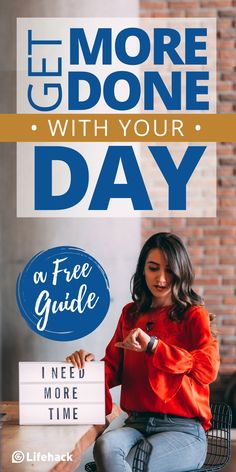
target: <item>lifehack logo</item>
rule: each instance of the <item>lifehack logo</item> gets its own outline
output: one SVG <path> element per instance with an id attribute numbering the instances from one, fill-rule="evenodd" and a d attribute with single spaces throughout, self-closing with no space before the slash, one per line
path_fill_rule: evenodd
<path id="1" fill-rule="evenodd" d="M 53 454 L 49 452 L 46 453 L 36 452 L 35 451 L 31 453 L 28 452 L 24 453 L 23 451 L 17 450 L 12 453 L 12 463 L 17 464 L 19 464 L 25 461 L 26 462 L 72 462 L 73 458 L 71 454 L 67 452 L 66 454 Z"/>
<path id="2" fill-rule="evenodd" d="M 76 247 L 62 246 L 47 250 L 36 255 L 30 260 L 18 277 L 16 289 L 17 302 L 21 314 L 30 328 L 39 335 L 57 341 L 71 341 L 88 335 L 98 327 L 106 315 L 110 305 L 109 283 L 106 275 L 100 264 L 90 255 L 82 249 Z"/>

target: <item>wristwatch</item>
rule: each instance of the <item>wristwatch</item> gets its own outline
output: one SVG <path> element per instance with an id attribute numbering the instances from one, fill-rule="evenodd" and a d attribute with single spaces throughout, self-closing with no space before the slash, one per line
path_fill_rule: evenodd
<path id="1" fill-rule="evenodd" d="M 152 352 L 152 350 L 156 340 L 157 340 L 157 337 L 156 336 L 152 336 L 151 335 L 150 340 L 148 344 L 146 349 L 146 353 L 151 354 Z"/>

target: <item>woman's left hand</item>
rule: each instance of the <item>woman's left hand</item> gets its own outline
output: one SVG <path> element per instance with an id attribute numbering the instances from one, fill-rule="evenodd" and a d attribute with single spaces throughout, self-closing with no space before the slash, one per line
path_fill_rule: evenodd
<path id="1" fill-rule="evenodd" d="M 131 330 L 129 334 L 126 336 L 124 340 L 116 343 L 115 344 L 116 347 L 121 348 L 127 349 L 139 352 L 146 351 L 147 347 L 148 344 L 150 340 L 150 336 L 146 333 L 140 328 L 136 328 L 136 329 Z"/>

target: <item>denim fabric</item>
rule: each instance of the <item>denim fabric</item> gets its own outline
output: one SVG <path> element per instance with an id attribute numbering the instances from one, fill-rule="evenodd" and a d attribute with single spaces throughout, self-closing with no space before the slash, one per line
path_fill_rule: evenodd
<path id="1" fill-rule="evenodd" d="M 182 472 L 189 471 L 200 468 L 203 464 L 205 460 L 207 451 L 207 441 L 205 433 L 199 421 L 194 419 L 175 417 L 167 417 L 160 419 L 155 417 L 132 414 L 126 421 L 124 426 L 115 430 L 109 431 L 100 436 L 96 442 L 94 448 L 94 455 L 97 468 L 97 472 L 128 472 L 142 470 L 137 468 L 137 461 L 134 462 L 135 451 L 137 459 L 137 449 L 143 441 L 144 447 L 147 440 L 151 450 L 147 466 L 144 470 L 148 472 Z"/>

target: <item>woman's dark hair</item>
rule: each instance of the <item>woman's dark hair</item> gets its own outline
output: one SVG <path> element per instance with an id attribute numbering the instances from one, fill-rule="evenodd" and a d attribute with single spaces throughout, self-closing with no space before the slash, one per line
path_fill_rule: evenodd
<path id="1" fill-rule="evenodd" d="M 146 283 L 144 273 L 144 268 L 147 257 L 150 251 L 157 248 L 161 250 L 165 256 L 169 267 L 173 275 L 172 298 L 174 307 L 170 310 L 169 317 L 174 321 L 178 321 L 182 319 L 186 310 L 191 306 L 196 305 L 204 305 L 203 301 L 199 295 L 192 289 L 194 279 L 194 275 L 191 262 L 186 249 L 183 243 L 179 237 L 173 234 L 165 232 L 161 232 L 153 235 L 146 241 L 140 253 L 135 273 L 131 281 L 131 288 L 132 298 L 135 303 L 133 310 L 133 314 L 140 314 L 150 310 L 152 303 L 152 295 L 149 290 Z"/>

